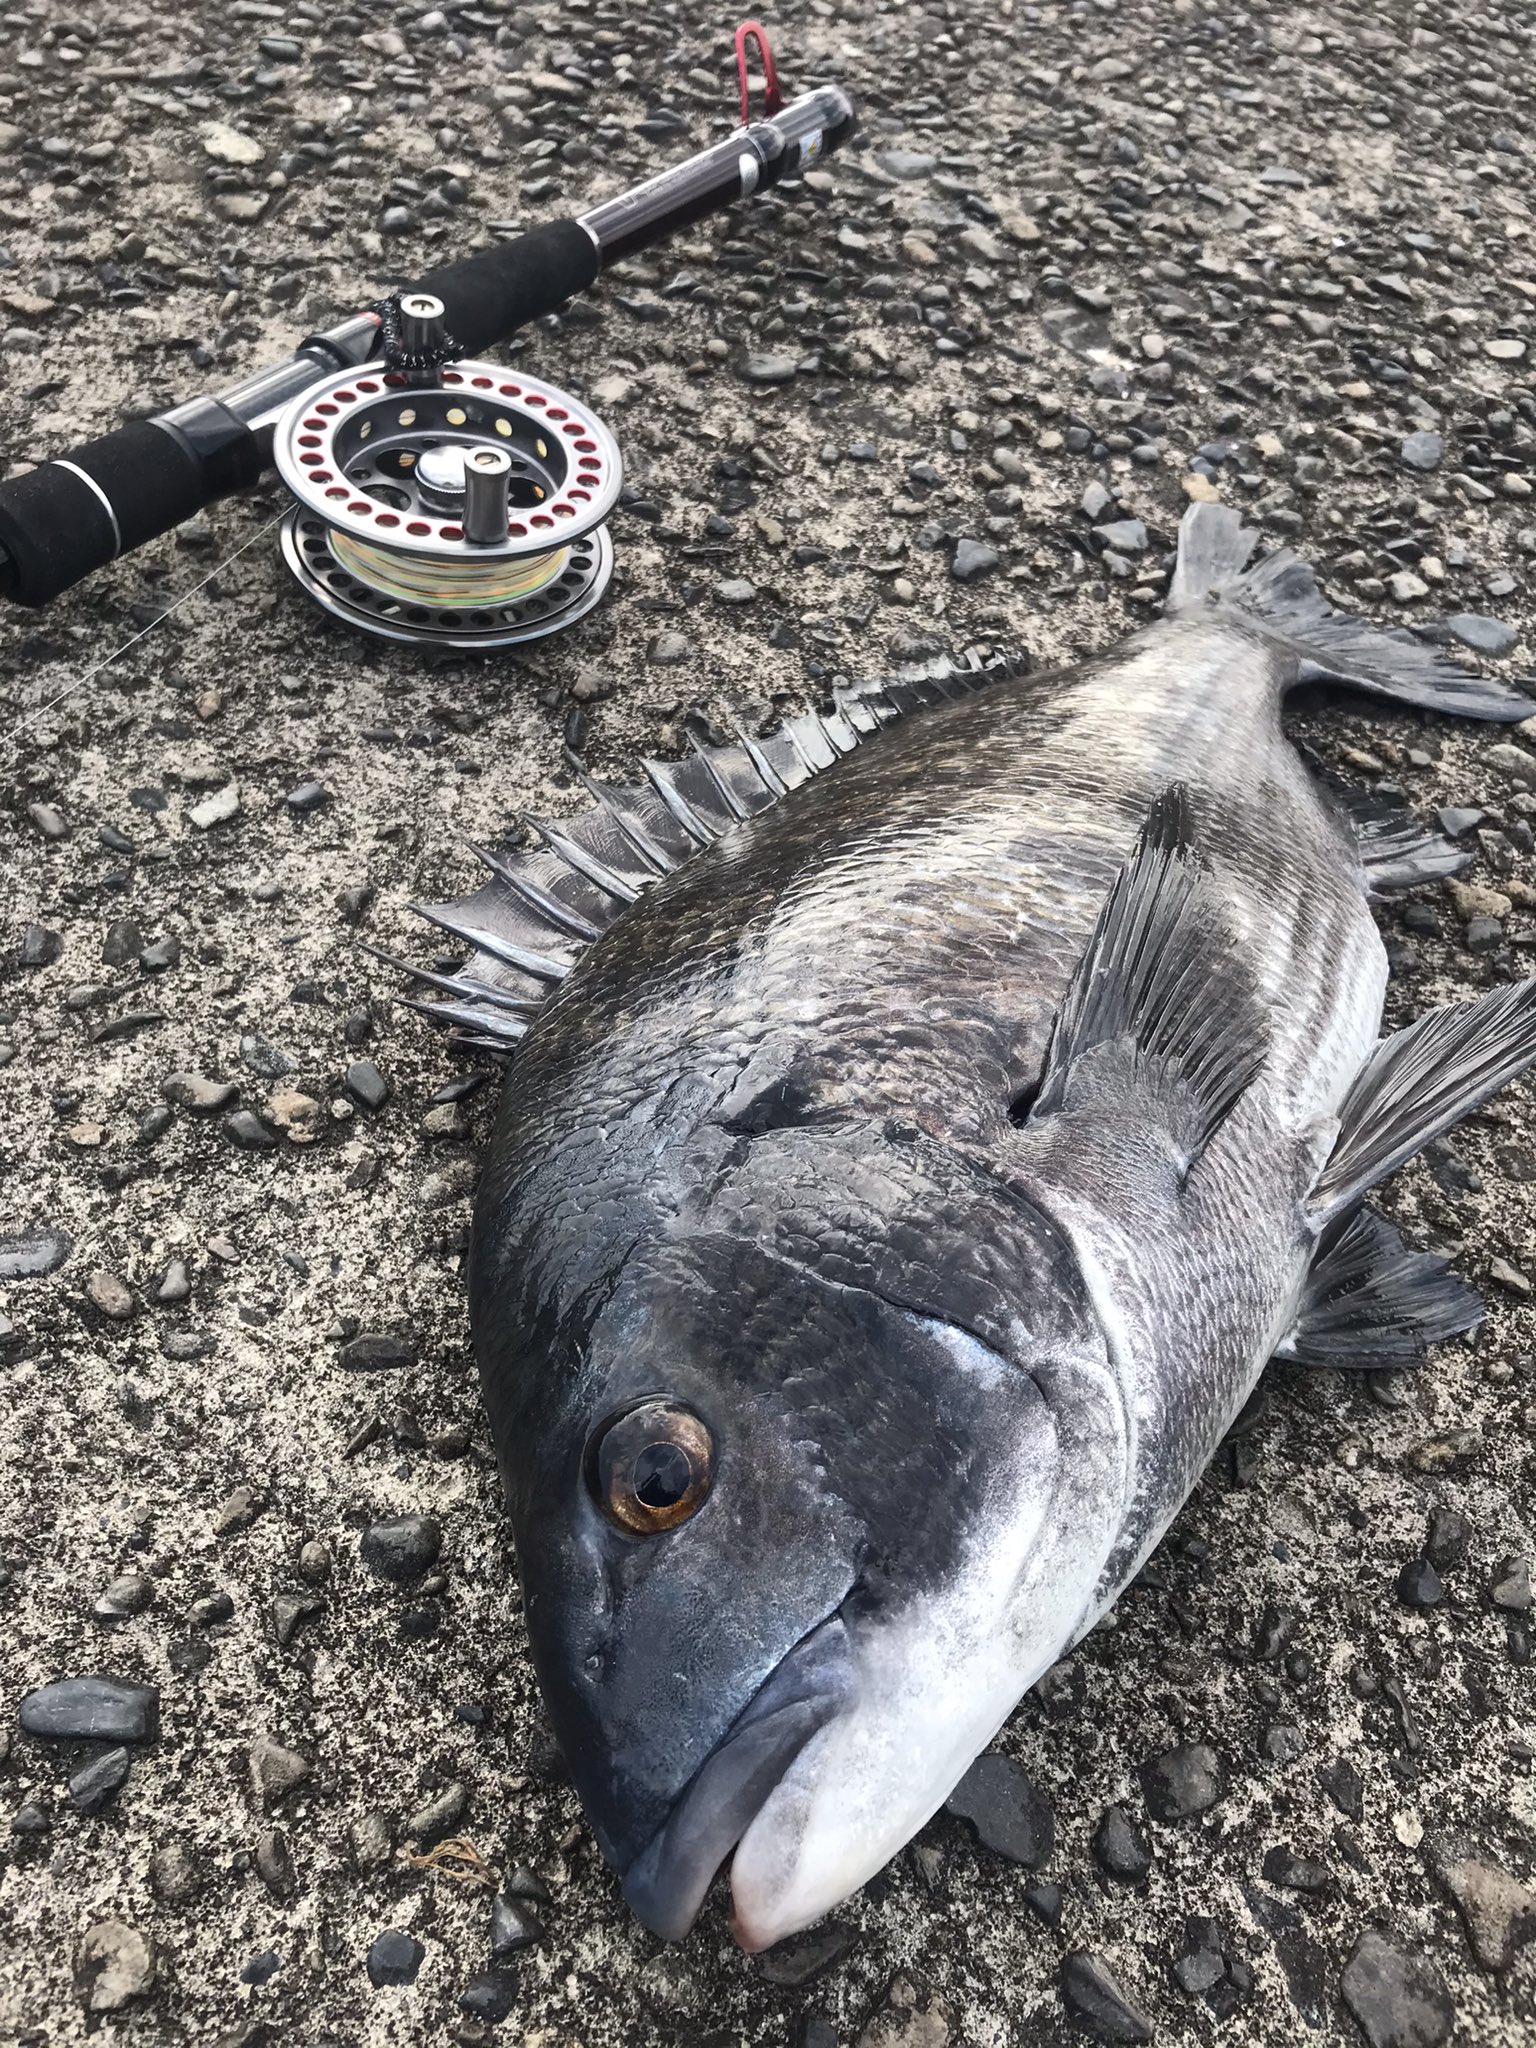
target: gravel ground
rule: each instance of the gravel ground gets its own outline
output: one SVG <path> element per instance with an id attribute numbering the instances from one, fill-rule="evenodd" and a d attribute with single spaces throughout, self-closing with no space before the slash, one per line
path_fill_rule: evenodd
<path id="1" fill-rule="evenodd" d="M 1157 603 L 1186 498 L 1218 494 L 1319 562 L 1334 593 L 1382 620 L 1456 632 L 1514 675 L 1535 619 L 1536 309 L 1529 11 L 1100 0 L 1075 7 L 807 0 L 774 23 L 787 84 L 845 80 L 864 116 L 861 142 L 800 185 L 632 264 L 516 351 L 611 419 L 629 466 L 612 594 L 573 634 L 517 658 L 442 663 L 353 637 L 308 606 L 277 558 L 271 487 L 147 549 L 45 613 L 0 620 L 0 825 L 9 880 L 0 971 L 0 1265 L 53 1265 L 2 1292 L 0 2038 L 40 2043 L 788 2042 L 906 2048 L 1102 2039 L 1498 2047 L 1536 2029 L 1536 1756 L 1529 1579 L 1536 1458 L 1532 1093 L 1521 1086 L 1396 1181 L 1388 1202 L 1413 1241 L 1449 1251 L 1490 1296 L 1485 1328 L 1411 1379 L 1274 1372 L 1264 1414 L 1217 1462 L 1133 1592 L 1004 1731 L 1000 1785 L 974 1803 L 1005 1854 L 945 1814 L 814 1942 L 748 1962 L 715 1907 L 683 1947 L 664 1951 L 626 1916 L 562 1775 L 536 1701 L 467 1339 L 460 1271 L 476 1162 L 494 1099 L 405 1008 L 359 940 L 423 954 L 407 905 L 466 883 L 465 837 L 494 838 L 518 810 L 574 808 L 564 738 L 611 772 L 700 716 L 768 721 L 850 677 L 984 639 L 1056 659 L 1112 642 Z M 0 55 L 0 338 L 13 463 L 253 369 L 395 279 L 615 189 L 724 130 L 731 26 L 699 5 L 414 6 L 35 4 L 9 8 Z M 1297 729 L 1345 779 L 1456 817 L 1478 866 L 1387 911 L 1395 1020 L 1531 967 L 1536 761 L 1515 736 L 1338 700 L 1303 707 Z M 120 1753 L 21 1733 L 15 1707 L 29 1687 L 96 1671 L 159 1688 L 159 1734 Z M 362 1533 L 399 1515 L 417 1552 L 408 1584 L 379 1576 Z M 191 585 L 197 591 L 104 673 L 42 710 Z"/>

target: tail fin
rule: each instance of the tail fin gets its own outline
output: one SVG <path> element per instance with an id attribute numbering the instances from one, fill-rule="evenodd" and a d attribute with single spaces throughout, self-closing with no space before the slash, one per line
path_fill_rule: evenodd
<path id="1" fill-rule="evenodd" d="M 1536 702 L 1494 679 L 1476 676 L 1424 643 L 1381 630 L 1363 619 L 1332 613 L 1317 588 L 1313 568 L 1288 550 L 1277 551 L 1250 570 L 1245 567 L 1258 538 L 1231 507 L 1199 502 L 1188 509 L 1180 525 L 1178 556 L 1168 606 L 1176 612 L 1205 603 L 1234 610 L 1296 656 L 1299 680 L 1333 680 L 1397 701 L 1495 722 L 1514 722 L 1536 714 Z"/>

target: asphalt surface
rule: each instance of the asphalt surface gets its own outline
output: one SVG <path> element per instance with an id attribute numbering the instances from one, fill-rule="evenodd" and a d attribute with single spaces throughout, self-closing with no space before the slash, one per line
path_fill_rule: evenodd
<path id="1" fill-rule="evenodd" d="M 1188 496 L 1214 492 L 1317 562 L 1337 599 L 1393 625 L 1457 627 L 1511 677 L 1532 652 L 1536 450 L 1531 19 L 1523 9 L 971 5 L 812 5 L 772 22 L 787 86 L 840 79 L 860 104 L 862 139 L 800 184 L 635 262 L 518 345 L 516 360 L 590 398 L 618 434 L 629 478 L 609 599 L 570 635 L 513 658 L 440 660 L 351 636 L 297 592 L 276 553 L 276 487 L 218 508 L 41 613 L 0 618 L 0 1269 L 60 1263 L 0 1288 L 0 2040 L 29 2043 L 844 2042 L 904 2048 L 1100 2039 L 1505 2047 L 1536 2030 L 1536 1746 L 1529 1583 L 1536 1459 L 1532 1094 L 1522 1085 L 1396 1182 L 1386 1202 L 1412 1242 L 1448 1252 L 1489 1297 L 1485 1327 L 1410 1379 L 1276 1371 L 1256 1426 L 1216 1462 L 1140 1583 L 999 1738 L 1055 1816 L 996 1851 L 945 1814 L 808 1949 L 749 1962 L 715 1904 L 685 1946 L 665 1951 L 628 1918 L 559 1769 L 538 1707 L 467 1340 L 461 1271 L 471 1192 L 496 1086 L 451 1100 L 465 1072 L 359 942 L 432 956 L 406 906 L 469 886 L 463 841 L 578 804 L 565 741 L 605 772 L 680 746 L 690 718 L 758 724 L 924 654 L 1006 641 L 1048 663 L 1109 644 L 1156 606 Z M 14 465 L 241 375 L 393 282 L 657 170 L 730 125 L 730 24 L 689 1 L 634 15 L 615 5 L 101 7 L 11 6 L 0 46 L 0 329 L 4 454 Z M 1531 967 L 1536 766 L 1529 737 L 1318 699 L 1296 727 L 1343 781 L 1451 820 L 1479 858 L 1462 883 L 1385 906 L 1394 1021 Z M 15 1709 L 31 1687 L 96 1671 L 159 1688 L 159 1733 L 128 1752 L 25 1734 Z M 489 1981 L 493 1889 L 534 1885 L 542 1931 Z M 1194 1743 L 1215 1803 L 1169 1820 L 1146 1761 Z M 363 1532 L 401 1515 L 417 1553 L 405 1584 L 369 1566 Z"/>

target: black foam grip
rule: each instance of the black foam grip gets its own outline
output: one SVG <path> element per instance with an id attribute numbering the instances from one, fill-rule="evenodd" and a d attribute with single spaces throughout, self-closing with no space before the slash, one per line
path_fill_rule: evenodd
<path id="1" fill-rule="evenodd" d="M 64 459 L 95 481 L 113 509 L 118 532 L 96 492 L 75 472 L 49 460 L 23 476 L 0 482 L 0 545 L 11 560 L 6 595 L 23 604 L 41 605 L 115 558 L 184 521 L 223 492 L 210 487 L 202 462 L 179 438 L 145 419 L 73 450 Z"/>
<path id="2" fill-rule="evenodd" d="M 471 355 L 506 338 L 528 322 L 555 309 L 591 284 L 599 269 L 599 254 L 591 236 L 574 219 L 546 224 L 514 241 L 445 267 L 422 278 L 415 289 L 438 297 L 444 304 L 447 330 L 464 353 Z"/>

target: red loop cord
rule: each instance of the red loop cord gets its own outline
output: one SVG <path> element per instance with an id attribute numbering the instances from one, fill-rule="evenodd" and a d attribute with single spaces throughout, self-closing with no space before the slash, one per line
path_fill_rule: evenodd
<path id="1" fill-rule="evenodd" d="M 772 51 L 766 30 L 755 20 L 746 20 L 735 31 L 735 47 L 740 94 L 741 120 L 743 127 L 751 122 L 748 45 L 755 42 L 764 86 L 764 116 L 771 119 L 783 107 L 783 96 L 779 85 Z"/>

